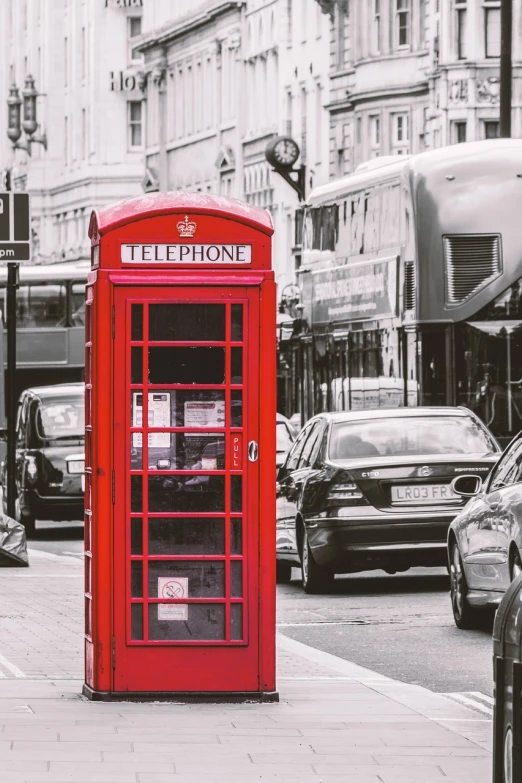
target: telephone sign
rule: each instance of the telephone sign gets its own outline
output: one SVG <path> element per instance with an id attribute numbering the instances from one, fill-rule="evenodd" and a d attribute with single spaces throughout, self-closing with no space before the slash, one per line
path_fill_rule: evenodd
<path id="1" fill-rule="evenodd" d="M 275 681 L 275 307 L 275 284 L 271 264 L 272 223 L 269 213 L 235 200 L 202 194 L 153 193 L 93 213 L 90 229 L 93 265 L 87 288 L 86 323 L 86 438 L 85 536 L 86 556 L 86 678 L 84 693 L 92 699 L 194 698 L 276 700 Z"/>

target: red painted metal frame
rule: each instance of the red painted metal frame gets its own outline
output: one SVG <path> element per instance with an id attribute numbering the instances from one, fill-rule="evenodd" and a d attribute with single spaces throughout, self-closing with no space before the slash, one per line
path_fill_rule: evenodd
<path id="1" fill-rule="evenodd" d="M 148 436 L 150 432 L 212 432 L 224 434 L 226 450 L 232 433 L 247 434 L 249 439 L 259 440 L 259 342 L 248 337 L 259 333 L 259 289 L 175 288 L 168 299 L 162 289 L 123 288 L 116 291 L 116 357 L 125 357 L 125 365 L 118 361 L 115 370 L 115 431 L 120 433 L 115 443 L 116 467 L 116 505 L 122 511 L 115 520 L 115 540 L 125 540 L 125 562 L 121 561 L 121 552 L 115 551 L 115 621 L 117 650 L 124 649 L 126 669 L 135 673 L 130 686 L 132 690 L 151 689 L 141 679 L 141 672 L 164 666 L 162 678 L 164 690 L 195 690 L 199 679 L 197 649 L 201 650 L 201 664 L 221 673 L 215 690 L 234 690 L 234 684 L 240 678 L 241 690 L 258 690 L 257 664 L 260 641 L 258 623 L 259 594 L 258 579 L 259 539 L 259 463 L 249 463 L 245 456 L 242 470 L 234 471 L 227 467 L 223 470 L 148 470 Z M 149 304 L 186 303 L 196 304 L 226 304 L 226 333 L 224 342 L 218 344 L 225 349 L 225 383 L 221 385 L 175 384 L 147 384 L 147 314 Z M 164 556 L 148 555 L 148 518 L 186 517 L 225 519 L 225 555 Z M 224 391 L 226 416 L 225 427 L 188 428 L 184 427 L 148 428 L 148 394 L 154 390 L 211 390 Z M 146 491 L 148 476 L 204 475 L 225 477 L 225 506 L 222 512 L 148 512 Z M 225 563 L 225 589 L 223 597 L 172 599 L 155 598 L 148 595 L 148 568 L 151 561 L 188 561 L 220 561 Z M 217 604 L 225 606 L 225 640 L 151 640 L 147 638 L 149 606 L 156 603 L 189 604 Z M 127 308 L 126 321 L 129 330 L 131 304 L 144 304 L 143 340 L 131 343 L 124 318 L 117 315 Z M 130 345 L 143 347 L 142 384 L 130 383 Z M 142 556 L 131 556 L 129 525 L 132 517 L 142 519 Z M 143 605 L 144 639 L 140 641 L 130 639 L 132 603 Z M 243 343 L 231 340 L 231 304 L 243 304 Z M 143 564 L 142 584 L 144 588 L 142 598 L 131 599 L 130 564 L 140 560 Z M 243 347 L 243 384 L 231 384 L 231 347 Z M 231 517 L 242 519 L 243 555 L 230 555 Z M 130 470 L 129 459 L 133 432 L 142 432 L 142 470 Z M 243 395 L 243 419 L 241 428 L 231 427 L 231 392 L 240 389 Z M 130 478 L 133 474 L 142 477 L 142 511 L 130 512 Z M 231 604 L 243 605 L 243 639 L 231 640 Z M 234 475 L 243 477 L 243 507 L 241 512 L 231 511 L 231 479 Z M 233 561 L 242 563 L 243 594 L 240 599 L 231 597 L 231 565 Z M 142 393 L 142 427 L 131 427 L 130 399 L 133 391 Z M 166 675 L 166 661 L 159 660 L 158 647 L 170 658 L 172 649 L 189 648 L 191 653 L 175 653 L 178 663 L 171 676 Z M 233 667 L 227 667 L 227 648 L 243 648 L 243 657 L 236 656 Z M 173 341 L 162 344 L 175 346 L 187 344 Z M 126 617 L 125 628 L 117 619 Z M 124 504 L 119 503 L 123 488 Z"/>
<path id="2" fill-rule="evenodd" d="M 92 313 L 92 440 L 91 532 L 86 543 L 87 558 L 92 561 L 88 598 L 92 605 L 91 633 L 86 636 L 86 685 L 94 693 L 141 692 L 274 692 L 275 679 L 275 286 L 270 268 L 270 235 L 272 231 L 269 214 L 232 201 L 193 194 L 155 194 L 92 215 L 90 233 L 98 268 L 89 275 L 89 286 L 93 292 Z M 243 370 L 244 393 L 258 372 L 262 383 L 262 404 L 256 401 L 260 384 L 254 384 L 253 397 L 243 399 L 242 471 L 251 471 L 246 452 L 248 441 L 258 439 L 260 458 L 255 471 L 255 487 L 250 480 L 244 493 L 243 519 L 250 519 L 251 531 L 243 524 L 243 599 L 250 606 L 243 640 L 205 643 L 131 642 L 127 637 L 130 608 L 126 570 L 131 561 L 129 537 L 130 507 L 126 511 L 126 462 L 130 468 L 130 439 L 132 431 L 142 431 L 143 465 L 148 471 L 148 429 L 130 428 L 130 389 L 119 370 L 130 346 L 120 325 L 126 320 L 126 301 L 183 301 L 193 286 L 192 298 L 232 303 L 249 300 L 250 331 L 243 330 L 243 343 L 247 342 L 254 371 Z M 121 243 L 172 243 L 175 224 L 187 214 L 198 222 L 198 242 L 251 244 L 252 263 L 241 268 L 234 266 L 181 267 L 175 264 L 128 268 L 119 261 Z M 227 602 L 222 599 L 200 599 L 200 603 L 227 603 L 227 632 L 231 604 L 239 600 L 230 597 L 230 519 L 238 515 L 216 513 L 212 516 L 227 519 L 225 549 Z M 142 395 L 143 424 L 148 425 L 148 393 Z M 200 429 L 229 435 L 226 427 Z M 143 606 L 164 601 L 143 596 Z M 149 518 L 175 515 L 171 512 L 149 514 Z M 144 391 L 169 388 L 169 384 L 158 384 Z M 230 486 L 228 482 L 226 511 L 230 512 Z M 160 431 L 184 431 L 181 426 Z"/>
<path id="3" fill-rule="evenodd" d="M 248 539 L 248 532 L 244 524 L 245 516 L 244 512 L 232 512 L 230 500 L 230 481 L 225 481 L 225 507 L 222 512 L 176 512 L 170 511 L 151 513 L 143 508 L 141 512 L 128 512 L 127 521 L 137 518 L 142 518 L 142 555 L 132 555 L 130 548 L 130 534 L 127 524 L 127 563 L 143 562 L 143 589 L 148 585 L 148 565 L 151 560 L 169 562 L 196 561 L 225 562 L 225 592 L 224 597 L 171 599 L 155 598 L 144 594 L 143 598 L 127 598 L 127 643 L 134 646 L 153 645 L 201 645 L 246 644 L 248 640 L 246 634 L 239 640 L 230 640 L 231 618 L 230 605 L 234 604 L 243 605 L 243 630 L 247 629 L 246 573 L 248 560 L 243 555 L 230 555 L 231 517 L 241 518 L 244 544 Z M 231 348 L 240 347 L 243 351 L 242 378 L 255 376 L 257 370 L 248 363 L 248 299 L 241 300 L 233 293 L 233 303 L 243 306 L 242 341 L 232 341 L 231 336 L 231 301 L 225 304 L 225 317 L 226 333 L 224 341 L 199 341 L 195 343 L 183 341 L 149 341 L 147 336 L 149 304 L 171 304 L 173 300 L 137 299 L 133 290 L 131 298 L 127 299 L 127 326 L 131 321 L 131 308 L 133 304 L 143 304 L 143 340 L 126 339 L 127 354 L 125 376 L 129 376 L 131 347 L 141 347 L 143 351 L 143 380 L 147 377 L 147 349 L 151 346 L 215 346 L 225 348 L 225 381 L 224 385 L 186 384 L 139 384 L 129 383 L 127 391 L 142 393 L 142 427 L 132 427 L 128 415 L 125 430 L 131 437 L 127 438 L 126 453 L 128 459 L 132 435 L 139 432 L 142 436 L 142 468 L 133 470 L 125 467 L 127 477 L 138 475 L 144 479 L 143 498 L 146 494 L 146 477 L 203 475 L 214 476 L 244 475 L 243 469 L 233 470 L 230 464 L 222 470 L 147 470 L 148 435 L 153 432 L 223 434 L 225 443 L 225 455 L 229 450 L 229 443 L 233 435 L 243 436 L 243 427 L 232 427 L 230 423 L 231 409 L 231 391 L 240 390 L 247 410 L 249 392 L 243 384 L 231 384 Z M 188 389 L 192 391 L 211 390 L 224 392 L 227 423 L 225 427 L 155 427 L 143 426 L 148 420 L 148 394 L 155 389 L 179 391 Z M 173 604 L 210 603 L 225 605 L 225 640 L 203 641 L 148 640 L 148 608 L 151 603 Z M 225 551 L 223 555 L 148 555 L 148 518 L 224 518 Z M 140 641 L 131 639 L 131 604 L 143 605 L 144 640 Z M 231 584 L 230 565 L 232 561 L 240 562 L 242 566 L 243 585 L 241 598 L 231 597 Z M 223 304 L 224 291 L 220 291 L 221 299 L 198 299 L 199 290 L 184 289 L 181 300 L 178 292 L 176 301 L 183 303 L 188 300 L 192 304 Z M 126 503 L 130 510 L 130 482 L 127 482 Z M 127 566 L 126 584 L 129 591 L 131 580 L 130 570 Z"/>

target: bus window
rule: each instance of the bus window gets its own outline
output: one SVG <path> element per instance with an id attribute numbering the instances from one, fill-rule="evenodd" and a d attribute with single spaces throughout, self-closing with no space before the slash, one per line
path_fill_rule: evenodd
<path id="1" fill-rule="evenodd" d="M 400 212 L 401 194 L 399 185 L 392 185 L 382 188 L 381 221 L 380 233 L 381 231 L 380 244 L 381 248 L 391 247 L 399 244 L 400 240 Z"/>
<path id="2" fill-rule="evenodd" d="M 315 208 L 311 210 L 312 222 L 312 249 L 321 250 L 322 218 L 322 208 Z"/>
<path id="3" fill-rule="evenodd" d="M 65 326 L 66 314 L 66 286 L 62 283 L 54 284 L 22 284 L 17 293 L 17 326 L 22 327 L 34 327 Z"/>
<path id="4" fill-rule="evenodd" d="M 338 233 L 338 226 L 339 212 L 338 205 L 333 205 L 323 208 L 322 223 L 322 227 L 321 250 L 327 250 L 334 251 L 336 248 Z"/>
<path id="5" fill-rule="evenodd" d="M 380 238 L 379 233 L 380 205 L 380 192 L 377 188 L 365 194 L 365 204 L 364 208 L 365 212 L 364 238 L 363 242 L 364 246 L 364 252 L 375 252 L 379 250 L 379 242 Z"/>
<path id="6" fill-rule="evenodd" d="M 85 321 L 86 293 L 85 283 L 73 283 L 71 287 L 71 326 L 85 326 Z"/>

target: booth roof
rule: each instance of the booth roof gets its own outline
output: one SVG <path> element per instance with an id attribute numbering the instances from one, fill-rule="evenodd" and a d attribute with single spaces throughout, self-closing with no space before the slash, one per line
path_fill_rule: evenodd
<path id="1" fill-rule="evenodd" d="M 149 193 L 121 201 L 92 212 L 89 234 L 91 238 L 96 224 L 98 233 L 103 234 L 125 224 L 137 220 L 172 213 L 206 214 L 234 219 L 258 229 L 269 235 L 273 234 L 273 223 L 269 212 L 236 199 L 197 192 L 170 191 Z"/>

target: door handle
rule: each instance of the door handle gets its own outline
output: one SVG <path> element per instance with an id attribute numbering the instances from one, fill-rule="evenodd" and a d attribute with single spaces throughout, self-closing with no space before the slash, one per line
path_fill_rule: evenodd
<path id="1" fill-rule="evenodd" d="M 258 459 L 258 443 L 254 440 L 249 442 L 248 447 L 248 458 L 250 462 L 256 462 Z"/>

